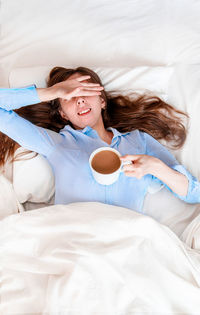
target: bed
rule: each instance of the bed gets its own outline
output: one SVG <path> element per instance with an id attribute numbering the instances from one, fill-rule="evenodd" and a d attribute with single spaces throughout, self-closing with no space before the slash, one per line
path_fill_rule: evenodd
<path id="1" fill-rule="evenodd" d="M 187 204 L 177 199 L 165 189 L 146 196 L 142 214 L 123 208 L 97 203 L 76 203 L 68 205 L 53 205 L 54 195 L 54 177 L 44 157 L 38 156 L 30 160 L 23 160 L 7 165 L 0 179 L 0 314 L 85 315 L 170 314 L 200 314 L 200 206 L 196 204 Z M 1 11 L 0 87 L 19 87 L 34 83 L 39 87 L 45 87 L 45 80 L 50 69 L 55 65 L 74 67 L 80 65 L 90 67 L 99 73 L 107 92 L 130 94 L 134 91 L 140 93 L 151 91 L 179 109 L 187 111 L 190 117 L 187 140 L 183 148 L 172 152 L 180 162 L 195 176 L 200 179 L 199 117 L 200 81 L 200 25 L 199 20 L 200 2 L 193 0 L 160 1 L 156 0 L 145 1 L 99 0 L 76 1 L 52 0 L 45 1 L 33 0 L 1 0 Z"/>

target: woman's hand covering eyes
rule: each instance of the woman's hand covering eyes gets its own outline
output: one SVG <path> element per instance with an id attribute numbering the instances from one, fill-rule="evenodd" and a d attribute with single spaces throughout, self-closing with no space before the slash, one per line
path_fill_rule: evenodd
<path id="1" fill-rule="evenodd" d="M 90 76 L 81 76 L 74 79 L 68 79 L 64 81 L 57 83 L 54 85 L 48 88 L 41 89 L 39 88 L 37 89 L 38 95 L 41 101 L 47 101 L 52 100 L 57 98 L 61 98 L 67 100 L 69 100 L 74 97 L 85 96 L 90 96 L 101 95 L 101 92 L 104 88 L 97 83 L 86 82 L 89 78 L 90 80 Z"/>

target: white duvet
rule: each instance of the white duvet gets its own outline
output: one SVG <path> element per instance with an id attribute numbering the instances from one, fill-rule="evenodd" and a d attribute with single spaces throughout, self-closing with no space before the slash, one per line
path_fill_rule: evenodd
<path id="1" fill-rule="evenodd" d="M 200 253 L 196 250 L 187 248 L 169 229 L 150 218 L 124 208 L 97 203 L 76 203 L 64 206 L 58 205 L 7 217 L 0 222 L 0 240 L 1 290 L 1 302 L 0 306 L 1 314 L 27 314 L 55 315 L 59 314 L 74 315 L 99 315 L 162 314 L 200 314 Z"/>

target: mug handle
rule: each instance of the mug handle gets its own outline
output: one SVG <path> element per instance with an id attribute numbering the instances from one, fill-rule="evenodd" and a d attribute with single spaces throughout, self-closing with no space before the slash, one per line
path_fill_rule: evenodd
<path id="1" fill-rule="evenodd" d="M 124 172 L 123 171 L 122 169 L 124 165 L 129 165 L 133 163 L 130 161 L 122 161 L 120 172 Z"/>

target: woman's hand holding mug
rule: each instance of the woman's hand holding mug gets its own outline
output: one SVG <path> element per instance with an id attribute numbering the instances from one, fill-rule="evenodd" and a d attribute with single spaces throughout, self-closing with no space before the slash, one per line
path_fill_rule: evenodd
<path id="1" fill-rule="evenodd" d="M 159 160 L 153 156 L 147 155 L 141 154 L 143 155 L 137 154 L 139 155 L 126 155 L 120 158 L 123 161 L 131 161 L 132 163 L 128 165 L 124 165 L 123 168 L 124 173 L 126 176 L 135 177 L 138 179 L 141 179 L 144 175 L 148 174 L 152 174 L 153 175 L 156 169 Z"/>

